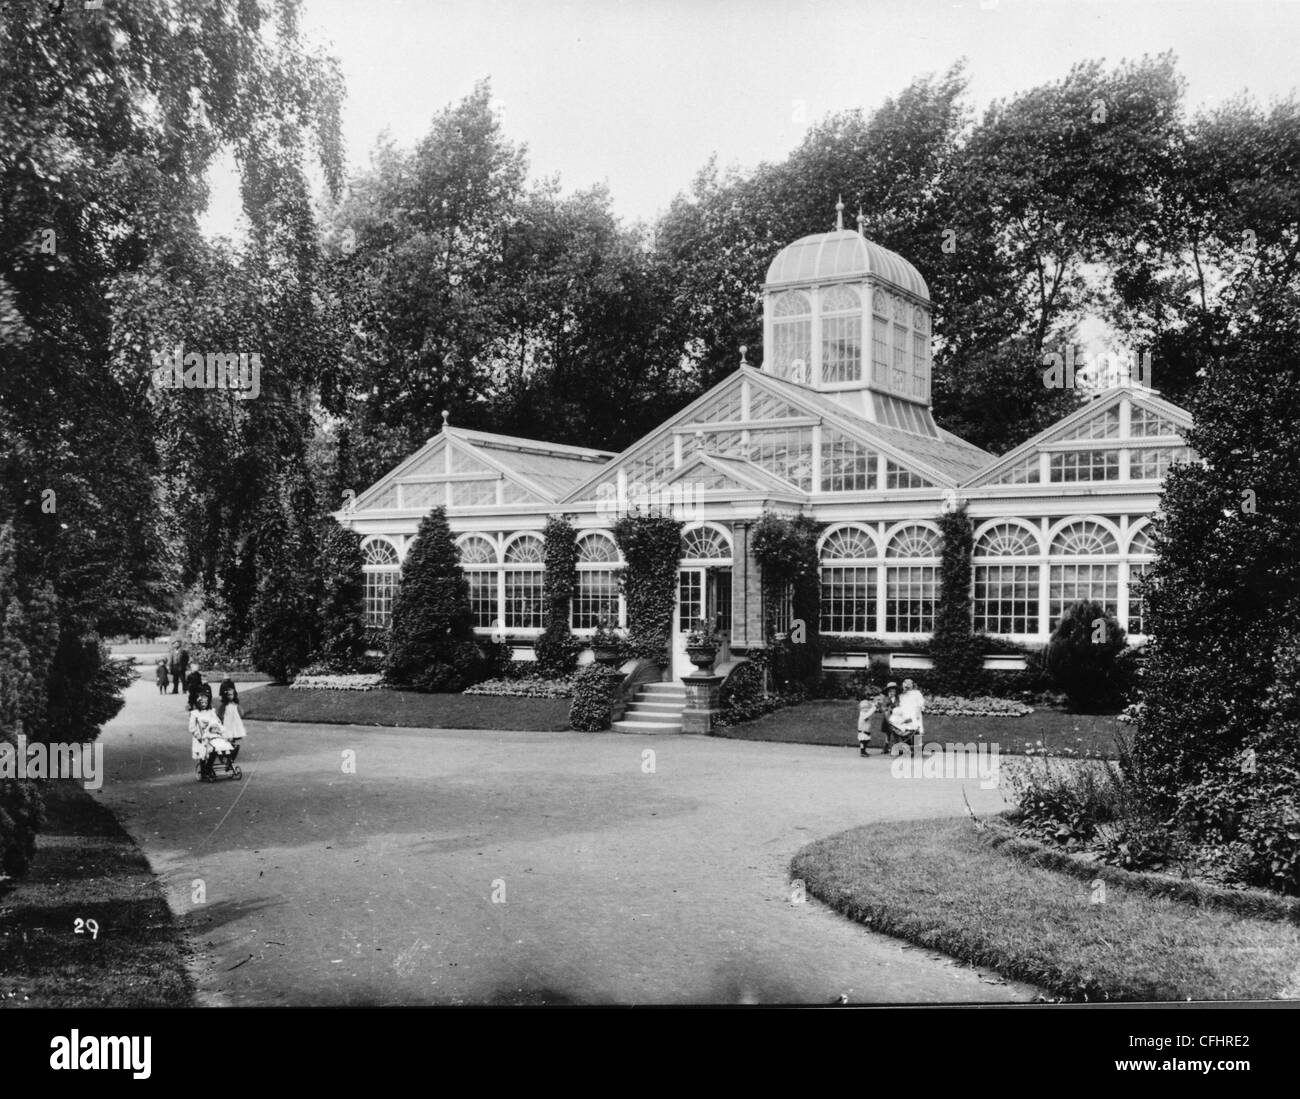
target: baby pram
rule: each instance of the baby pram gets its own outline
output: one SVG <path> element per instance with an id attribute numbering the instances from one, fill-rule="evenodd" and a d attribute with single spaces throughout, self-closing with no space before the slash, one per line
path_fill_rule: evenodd
<path id="1" fill-rule="evenodd" d="M 198 728 L 194 736 L 193 756 L 197 760 L 196 771 L 199 782 L 214 782 L 220 777 L 228 777 L 238 780 L 242 780 L 242 771 L 235 762 L 239 752 L 239 742 L 227 739 L 220 725 L 215 723 Z"/>

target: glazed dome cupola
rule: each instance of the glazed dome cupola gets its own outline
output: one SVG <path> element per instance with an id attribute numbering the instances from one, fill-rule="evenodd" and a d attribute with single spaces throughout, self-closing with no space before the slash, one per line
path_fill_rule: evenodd
<path id="1" fill-rule="evenodd" d="M 764 371 L 831 394 L 866 417 L 915 430 L 914 423 L 930 434 L 931 332 L 931 303 L 927 284 L 917 268 L 898 254 L 863 237 L 861 213 L 856 231 L 843 228 L 843 202 L 837 202 L 837 227 L 834 231 L 807 236 L 786 246 L 771 262 L 764 287 Z"/>

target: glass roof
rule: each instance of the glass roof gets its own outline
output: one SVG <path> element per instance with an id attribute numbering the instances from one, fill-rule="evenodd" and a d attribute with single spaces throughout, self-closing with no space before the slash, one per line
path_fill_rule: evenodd
<path id="1" fill-rule="evenodd" d="M 901 256 L 864 238 L 854 230 L 839 230 L 807 236 L 785 247 L 774 259 L 768 270 L 766 281 L 768 287 L 871 275 L 882 281 L 909 292 L 929 302 L 928 287 L 918 270 Z"/>

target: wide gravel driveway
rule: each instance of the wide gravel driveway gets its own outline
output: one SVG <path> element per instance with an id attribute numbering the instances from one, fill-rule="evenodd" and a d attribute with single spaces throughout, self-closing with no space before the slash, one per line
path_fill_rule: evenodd
<path id="1" fill-rule="evenodd" d="M 1001 809 L 1001 794 L 955 779 L 895 779 L 884 757 L 861 758 L 851 749 L 705 738 L 315 726 L 250 721 L 241 782 L 200 785 L 191 766 L 183 701 L 143 681 L 127 689 L 127 707 L 103 732 L 107 778 L 100 796 L 142 846 L 197 947 L 196 974 L 203 1003 L 316 1005 L 618 1003 L 763 1003 L 1025 1001 L 1036 992 L 869 931 L 810 899 L 798 904 L 786 870 L 795 850 L 812 840 L 861 823 L 878 822 L 880 841 L 888 843 L 892 821 L 963 814 L 962 786 L 977 812 Z"/>

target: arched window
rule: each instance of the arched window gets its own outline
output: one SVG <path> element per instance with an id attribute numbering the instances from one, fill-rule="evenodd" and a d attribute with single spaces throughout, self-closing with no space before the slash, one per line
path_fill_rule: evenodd
<path id="1" fill-rule="evenodd" d="M 828 633 L 869 634 L 875 629 L 877 610 L 877 553 L 874 541 L 868 531 L 859 527 L 842 527 L 830 533 L 823 544 L 821 552 L 821 630 Z"/>
<path id="2" fill-rule="evenodd" d="M 617 577 L 619 557 L 617 547 L 612 537 L 604 533 L 590 533 L 582 536 L 577 543 L 577 587 L 572 608 L 572 628 L 577 629 L 595 629 L 603 617 L 611 627 L 622 625 Z"/>
<path id="3" fill-rule="evenodd" d="M 774 373 L 779 377 L 808 382 L 811 356 L 812 307 L 810 296 L 800 291 L 788 291 L 777 295 L 773 304 L 773 355 Z"/>
<path id="4" fill-rule="evenodd" d="M 1052 627 L 1058 623 L 1066 606 L 1081 601 L 1094 601 L 1101 604 L 1112 615 L 1117 613 L 1118 595 L 1118 545 L 1114 536 L 1105 526 L 1093 520 L 1076 520 L 1065 525 L 1052 540 L 1051 551 L 1052 558 L 1074 558 L 1067 561 L 1053 561 L 1050 565 L 1049 587 L 1050 597 L 1049 608 Z"/>
<path id="5" fill-rule="evenodd" d="M 885 628 L 887 633 L 917 634 L 931 632 L 934 627 L 934 611 L 937 592 L 938 559 L 940 552 L 940 537 L 937 532 L 915 523 L 901 529 L 890 539 L 885 556 L 892 560 L 907 559 L 912 563 L 901 565 L 890 564 L 886 569 L 885 584 L 886 589 Z"/>
<path id="6" fill-rule="evenodd" d="M 828 383 L 860 381 L 862 372 L 862 304 L 858 293 L 850 287 L 841 285 L 832 288 L 824 293 L 821 300 L 821 381 Z"/>
<path id="7" fill-rule="evenodd" d="M 886 553 L 886 557 L 926 558 L 940 556 L 940 535 L 930 528 L 918 525 L 909 525 L 897 531 L 890 540 Z"/>
<path id="8" fill-rule="evenodd" d="M 371 627 L 386 628 L 391 625 L 392 607 L 398 584 L 400 563 L 396 548 L 388 540 L 375 538 L 367 541 L 362 547 L 363 559 L 364 601 L 366 624 Z"/>
<path id="9" fill-rule="evenodd" d="M 1034 534 L 1024 527 L 1013 523 L 999 523 L 985 531 L 974 546 L 973 557 L 1004 557 L 1035 556 L 1038 552 L 1037 540 Z"/>
<path id="10" fill-rule="evenodd" d="M 506 547 L 503 574 L 503 586 L 505 610 L 505 628 L 510 629 L 540 629 L 543 623 L 544 545 L 540 537 L 532 533 L 516 536 Z"/>
<path id="11" fill-rule="evenodd" d="M 1112 533 L 1101 524 L 1090 520 L 1080 520 L 1068 524 L 1059 531 L 1052 541 L 1051 552 L 1053 556 L 1075 556 L 1106 555 L 1118 553 L 1118 545 Z"/>
<path id="12" fill-rule="evenodd" d="M 686 530 L 682 535 L 681 548 L 681 559 L 692 561 L 730 561 L 733 552 L 729 540 L 719 531 L 712 527 L 701 526 Z"/>
<path id="13" fill-rule="evenodd" d="M 1003 563 L 998 559 L 1036 557 L 1039 553 L 1037 538 L 1030 530 L 1016 523 L 998 523 L 984 532 L 974 545 L 973 586 L 974 628 L 990 634 L 1016 635 L 1037 634 L 1039 627 L 1039 586 L 1040 564 L 1021 561 Z"/>
<path id="14" fill-rule="evenodd" d="M 469 586 L 471 607 L 474 614 L 474 625 L 479 628 L 489 629 L 495 627 L 500 620 L 500 575 L 497 551 L 494 542 L 482 535 L 473 534 L 463 537 L 458 543 L 461 565 Z"/>
<path id="15" fill-rule="evenodd" d="M 1128 586 L 1128 614 L 1127 629 L 1130 634 L 1142 636 L 1146 634 L 1148 628 L 1144 594 L 1141 590 L 1141 584 L 1153 565 L 1155 547 L 1150 535 L 1150 528 L 1144 525 L 1133 533 L 1129 541 Z"/>

